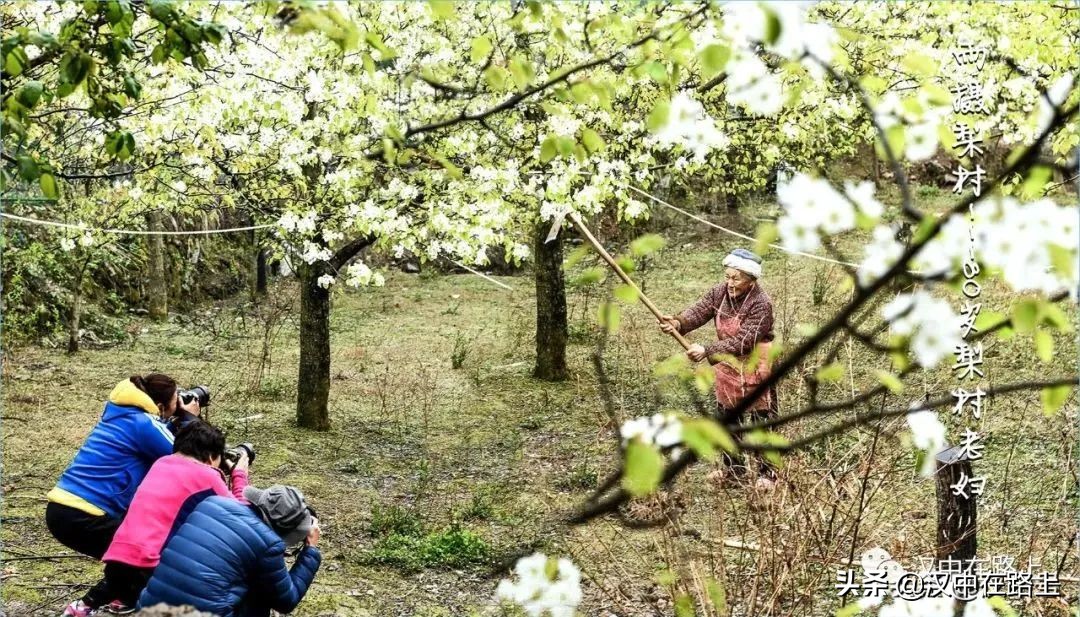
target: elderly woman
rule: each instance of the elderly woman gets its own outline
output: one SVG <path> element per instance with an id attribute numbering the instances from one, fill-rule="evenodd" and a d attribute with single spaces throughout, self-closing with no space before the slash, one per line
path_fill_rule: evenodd
<path id="1" fill-rule="evenodd" d="M 714 323 L 718 340 L 707 347 L 695 343 L 686 352 L 689 359 L 696 362 L 706 359 L 714 366 L 716 397 L 721 418 L 726 425 L 733 426 L 741 422 L 742 414 L 734 414 L 736 406 L 769 375 L 769 347 L 773 337 L 773 302 L 757 282 L 762 270 L 760 257 L 746 249 L 736 249 L 724 258 L 725 282 L 714 286 L 699 301 L 675 316 L 663 316 L 659 326 L 665 333 L 678 332 L 685 335 L 710 321 Z M 751 421 L 757 421 L 770 415 L 775 406 L 775 392 L 771 388 L 751 402 L 747 408 L 751 413 Z M 773 476 L 772 469 L 762 465 L 763 474 L 769 479 Z M 756 366 L 748 366 L 752 355 L 756 355 Z"/>

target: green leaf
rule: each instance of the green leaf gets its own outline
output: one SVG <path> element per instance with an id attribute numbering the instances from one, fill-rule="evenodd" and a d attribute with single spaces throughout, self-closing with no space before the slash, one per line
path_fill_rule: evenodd
<path id="1" fill-rule="evenodd" d="M 878 381 L 894 394 L 898 394 L 903 390 L 904 385 L 900 379 L 890 372 L 875 369 L 874 374 Z"/>
<path id="2" fill-rule="evenodd" d="M 50 173 L 42 173 L 39 178 L 39 185 L 45 197 L 49 199 L 55 200 L 59 199 L 60 194 L 58 185 L 55 177 Z"/>
<path id="3" fill-rule="evenodd" d="M 1072 325 L 1064 313 L 1056 304 L 1047 302 L 1043 304 L 1042 309 L 1043 316 L 1042 321 L 1061 332 L 1066 333 L 1072 332 Z"/>
<path id="4" fill-rule="evenodd" d="M 604 270 L 598 267 L 594 267 L 585 270 L 579 275 L 573 279 L 571 284 L 574 286 L 580 286 L 594 284 L 602 280 L 604 274 Z"/>
<path id="5" fill-rule="evenodd" d="M 1039 314 L 1039 305 L 1038 301 L 1032 300 L 1022 300 L 1013 307 L 1012 314 L 1012 323 L 1013 327 L 1017 332 L 1024 333 L 1033 331 L 1036 325 Z"/>
<path id="6" fill-rule="evenodd" d="M 670 103 L 667 99 L 663 99 L 657 102 L 649 116 L 647 122 L 647 127 L 651 132 L 656 133 L 662 130 L 667 124 L 670 111 Z"/>
<path id="7" fill-rule="evenodd" d="M 905 130 L 903 125 L 898 124 L 889 128 L 884 131 L 886 141 L 894 157 L 898 160 L 902 157 L 905 143 Z M 880 139 L 875 139 L 875 148 L 879 157 L 884 161 L 889 159 Z"/>
<path id="8" fill-rule="evenodd" d="M 624 273 L 630 274 L 636 270 L 636 264 L 632 258 L 625 256 L 622 256 L 615 258 L 616 264 L 622 269 Z"/>
<path id="9" fill-rule="evenodd" d="M 862 609 L 857 602 L 852 602 L 837 610 L 834 617 L 853 617 L 862 612 Z"/>
<path id="10" fill-rule="evenodd" d="M 755 252 L 759 255 L 765 255 L 769 248 L 769 245 L 776 241 L 779 236 L 778 228 L 776 224 L 772 223 L 762 223 L 757 229 L 755 247 Z"/>
<path id="11" fill-rule="evenodd" d="M 1041 400 L 1043 405 L 1044 413 L 1048 416 L 1054 415 L 1062 406 L 1068 398 L 1074 386 L 1069 384 L 1049 387 L 1041 389 Z"/>
<path id="12" fill-rule="evenodd" d="M 632 286 L 624 284 L 619 284 L 612 291 L 613 295 L 619 300 L 627 304 L 635 304 L 638 300 L 638 291 Z"/>
<path id="13" fill-rule="evenodd" d="M 511 61 L 509 67 L 510 72 L 515 84 L 519 90 L 525 90 L 532 82 L 535 78 L 535 72 L 531 63 L 524 56 L 519 54 L 514 57 Z"/>
<path id="14" fill-rule="evenodd" d="M 208 23 L 203 26 L 203 37 L 214 46 L 219 45 L 228 31 L 221 24 L 213 23 Z"/>
<path id="15" fill-rule="evenodd" d="M 976 331 L 982 332 L 990 329 L 1007 320 L 1007 318 L 1003 313 L 992 311 L 980 311 L 974 322 L 974 326 Z"/>
<path id="16" fill-rule="evenodd" d="M 723 615 L 727 614 L 726 605 L 726 592 L 724 586 L 717 580 L 710 577 L 706 583 L 706 590 L 709 598 L 713 606 L 713 614 L 718 615 Z"/>
<path id="17" fill-rule="evenodd" d="M 637 238 L 631 242 L 630 247 L 632 254 L 639 257 L 649 255 L 662 249 L 665 245 L 665 241 L 663 237 L 657 234 L 646 234 Z"/>
<path id="18" fill-rule="evenodd" d="M 610 333 L 617 331 L 621 322 L 621 310 L 618 305 L 610 302 L 602 302 L 598 309 L 598 323 Z"/>
<path id="19" fill-rule="evenodd" d="M 882 78 L 876 75 L 865 75 L 860 80 L 860 84 L 865 91 L 877 94 L 885 91 L 888 87 L 888 83 Z"/>
<path id="20" fill-rule="evenodd" d="M 27 181 L 32 181 L 39 177 L 39 173 L 40 173 L 37 162 L 32 156 L 24 155 L 17 156 L 17 163 L 20 176 Z"/>
<path id="21" fill-rule="evenodd" d="M 164 62 L 167 56 L 167 51 L 165 45 L 160 43 L 154 47 L 151 52 L 151 60 L 153 64 L 160 64 Z"/>
<path id="22" fill-rule="evenodd" d="M 777 14 L 770 8 L 763 5 L 761 7 L 765 14 L 766 18 L 766 25 L 765 38 L 764 42 L 769 45 L 775 44 L 782 32 L 782 25 Z"/>
<path id="23" fill-rule="evenodd" d="M 662 454 L 654 445 L 645 443 L 636 438 L 629 442 L 626 449 L 624 470 L 621 485 L 627 492 L 636 497 L 646 496 L 654 492 L 659 485 L 662 478 L 664 461 Z"/>
<path id="24" fill-rule="evenodd" d="M 167 24 L 175 20 L 175 12 L 171 1 L 167 0 L 150 0 L 147 4 L 148 11 L 152 17 L 160 22 Z"/>
<path id="25" fill-rule="evenodd" d="M 696 418 L 683 421 L 683 439 L 687 442 L 687 435 L 691 435 L 691 439 L 704 441 L 711 447 L 718 447 L 730 454 L 736 453 L 738 449 L 736 443 L 727 430 L 715 421 L 709 418 Z M 712 367 L 703 367 L 711 371 Z M 693 447 L 689 442 L 688 446 Z"/>
<path id="26" fill-rule="evenodd" d="M 506 90 L 508 82 L 510 76 L 507 70 L 502 67 L 493 65 L 484 70 L 484 78 L 490 88 L 494 90 Z"/>
<path id="27" fill-rule="evenodd" d="M 597 132 L 589 128 L 585 128 L 582 132 L 581 141 L 590 154 L 602 151 L 605 147 L 605 142 Z"/>
<path id="28" fill-rule="evenodd" d="M 915 53 L 910 53 L 905 55 L 901 63 L 904 68 L 917 75 L 923 77 L 933 75 L 937 73 L 937 64 L 930 58 L 924 55 Z"/>
<path id="29" fill-rule="evenodd" d="M 574 267 L 591 252 L 591 247 L 587 244 L 583 244 L 572 251 L 566 258 L 563 266 L 565 271 Z M 602 278 L 602 270 L 600 275 Z"/>
<path id="30" fill-rule="evenodd" d="M 434 16 L 439 20 L 448 19 L 454 17 L 456 12 L 453 0 L 429 0 L 429 6 Z"/>
<path id="31" fill-rule="evenodd" d="M 14 77 L 21 74 L 28 61 L 24 52 L 20 46 L 5 54 L 4 63 L 4 72 Z M 17 52 L 22 52 L 21 54 Z"/>
<path id="32" fill-rule="evenodd" d="M 1072 280 L 1077 266 L 1077 260 L 1072 251 L 1054 243 L 1048 243 L 1047 248 L 1050 256 L 1051 264 L 1055 272 L 1059 274 L 1061 279 Z"/>
<path id="33" fill-rule="evenodd" d="M 693 376 L 694 385 L 701 394 L 706 394 L 713 390 L 715 382 L 715 371 L 710 365 L 704 364 L 694 369 Z"/>
<path id="34" fill-rule="evenodd" d="M 1036 330 L 1034 334 L 1034 342 L 1037 355 L 1042 362 L 1047 363 L 1051 362 L 1053 358 L 1054 343 L 1053 338 L 1050 333 L 1045 330 Z"/>
<path id="35" fill-rule="evenodd" d="M 25 84 L 19 89 L 17 97 L 18 101 L 24 106 L 29 109 L 33 108 L 40 99 L 43 89 L 43 85 L 41 81 L 30 81 Z"/>
<path id="36" fill-rule="evenodd" d="M 127 75 L 124 79 L 124 90 L 126 94 L 136 100 L 140 98 L 142 90 L 141 84 L 131 75 Z"/>
<path id="37" fill-rule="evenodd" d="M 927 100 L 931 103 L 938 106 L 945 106 L 950 105 L 952 101 L 952 97 L 948 90 L 943 87 L 933 83 L 926 83 L 921 87 L 927 96 Z"/>
<path id="38" fill-rule="evenodd" d="M 730 57 L 731 53 L 730 49 L 726 46 L 718 44 L 710 44 L 701 52 L 702 75 L 703 79 L 708 80 L 723 71 Z"/>
<path id="39" fill-rule="evenodd" d="M 434 157 L 444 168 L 453 179 L 461 179 L 463 176 L 463 171 L 446 157 L 442 155 L 436 154 Z"/>
<path id="40" fill-rule="evenodd" d="M 692 598 L 689 594 L 681 593 L 676 596 L 674 609 L 675 611 L 675 617 L 695 617 L 695 611 Z"/>
<path id="41" fill-rule="evenodd" d="M 1020 196 L 1026 199 L 1030 199 L 1042 196 L 1045 188 L 1052 178 L 1052 170 L 1046 166 L 1039 165 L 1032 168 L 1025 179 L 1020 188 Z"/>
<path id="42" fill-rule="evenodd" d="M 555 158 L 558 154 L 558 150 L 555 146 L 555 135 L 550 135 L 544 139 L 543 142 L 540 146 L 540 162 L 545 163 Z"/>
<path id="43" fill-rule="evenodd" d="M 661 63 L 653 61 L 646 64 L 645 69 L 648 75 L 655 81 L 660 84 L 666 84 L 669 78 L 667 69 L 665 65 Z"/>
<path id="44" fill-rule="evenodd" d="M 493 46 L 491 39 L 487 36 L 480 36 L 473 39 L 471 43 L 470 56 L 472 62 L 477 63 L 484 61 L 492 50 Z"/>
<path id="45" fill-rule="evenodd" d="M 560 155 L 567 157 L 574 155 L 574 149 L 576 145 L 574 138 L 566 136 L 560 136 L 556 138 L 556 148 Z"/>
<path id="46" fill-rule="evenodd" d="M 820 382 L 833 382 L 838 381 L 843 378 L 845 371 L 844 365 L 838 362 L 834 362 L 819 369 L 815 373 L 815 379 Z"/>

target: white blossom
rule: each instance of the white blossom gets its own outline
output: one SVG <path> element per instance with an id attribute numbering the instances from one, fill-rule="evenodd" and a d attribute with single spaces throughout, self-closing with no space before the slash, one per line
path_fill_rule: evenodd
<path id="1" fill-rule="evenodd" d="M 371 286 L 383 286 L 385 282 L 384 276 L 380 273 L 374 272 L 365 263 L 357 261 L 351 264 L 346 268 L 346 284 L 352 287 Z"/>
<path id="2" fill-rule="evenodd" d="M 86 231 L 79 239 L 79 244 L 84 247 L 88 247 L 94 245 L 94 239 L 90 232 Z"/>
<path id="3" fill-rule="evenodd" d="M 914 161 L 929 159 L 937 152 L 938 144 L 937 123 L 933 121 L 929 121 L 916 124 L 908 128 L 906 135 L 905 154 L 908 159 Z"/>
<path id="4" fill-rule="evenodd" d="M 936 365 L 956 348 L 963 340 L 960 334 L 961 319 L 952 309 L 946 301 L 935 297 L 923 290 L 918 290 L 912 293 L 900 295 L 885 306 L 882 311 L 886 320 L 890 322 L 890 331 L 898 335 L 911 337 L 911 349 L 914 353 L 918 364 L 926 369 Z"/>
<path id="5" fill-rule="evenodd" d="M 844 185 L 844 192 L 862 213 L 869 217 L 876 219 L 882 215 L 884 209 L 882 203 L 874 197 L 874 191 L 875 187 L 873 181 L 863 181 L 856 183 L 850 180 L 845 180 Z"/>
<path id="6" fill-rule="evenodd" d="M 329 274 L 324 274 L 318 278 L 317 283 L 321 288 L 326 289 L 330 288 L 334 283 L 336 279 L 333 275 Z"/>
<path id="7" fill-rule="evenodd" d="M 924 458 L 923 466 L 920 471 L 923 476 L 933 475 L 936 466 L 935 455 L 944 447 L 946 438 L 946 431 L 945 427 L 938 418 L 935 412 L 927 410 L 922 410 L 910 413 L 906 416 L 907 422 L 912 432 L 912 441 L 916 448 L 924 450 L 926 454 Z M 912 406 L 916 409 L 920 404 L 916 402 Z"/>
<path id="8" fill-rule="evenodd" d="M 507 579 L 501 580 L 496 591 L 496 599 L 517 604 L 531 617 L 573 617 L 576 609 L 582 598 L 580 586 L 580 571 L 569 559 L 560 558 L 556 561 L 553 575 L 549 576 L 549 557 L 539 552 L 518 560 L 514 568 L 517 580 Z"/>
<path id="9" fill-rule="evenodd" d="M 679 92 L 670 100 L 668 119 L 666 124 L 656 135 L 657 142 L 665 146 L 680 145 L 687 150 L 694 153 L 699 162 L 713 149 L 721 149 L 727 146 L 729 140 L 716 126 L 713 118 L 706 113 L 701 103 L 685 92 Z"/>
<path id="10" fill-rule="evenodd" d="M 76 245 L 75 241 L 71 238 L 62 238 L 60 241 L 60 245 L 63 251 L 70 251 L 75 249 Z"/>
<path id="11" fill-rule="evenodd" d="M 865 286 L 874 280 L 883 275 L 892 267 L 903 252 L 904 246 L 896 240 L 892 229 L 885 225 L 878 225 L 873 231 L 872 240 L 865 247 L 865 256 L 858 268 L 858 280 L 861 285 Z"/>
<path id="12" fill-rule="evenodd" d="M 785 212 L 778 222 L 778 229 L 784 246 L 791 250 L 809 252 L 820 247 L 819 230 L 831 234 L 841 233 L 855 227 L 855 212 L 852 204 L 826 180 L 812 177 L 800 172 L 795 174 L 786 182 L 778 182 L 777 197 Z"/>
<path id="13" fill-rule="evenodd" d="M 662 447 L 674 446 L 682 441 L 682 424 L 677 415 L 670 413 L 658 413 L 651 416 L 645 416 L 626 421 L 619 430 L 624 446 L 637 437 L 644 442 Z"/>

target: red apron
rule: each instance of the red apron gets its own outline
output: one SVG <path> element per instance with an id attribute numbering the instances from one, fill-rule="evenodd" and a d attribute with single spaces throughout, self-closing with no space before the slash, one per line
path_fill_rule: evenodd
<path id="1" fill-rule="evenodd" d="M 725 409 L 732 409 L 751 391 L 770 375 L 769 357 L 770 342 L 761 341 L 757 343 L 758 364 L 756 368 L 733 365 L 729 360 L 721 360 L 714 365 L 715 379 L 714 387 L 718 403 Z M 715 317 L 715 323 L 718 339 L 722 340 L 737 334 L 741 324 L 741 318 L 737 313 L 729 316 L 722 315 L 722 311 L 718 310 Z M 771 404 L 771 396 L 768 390 L 762 394 L 747 408 L 751 411 L 769 409 Z M 737 357 L 738 364 L 745 365 L 751 356 Z"/>

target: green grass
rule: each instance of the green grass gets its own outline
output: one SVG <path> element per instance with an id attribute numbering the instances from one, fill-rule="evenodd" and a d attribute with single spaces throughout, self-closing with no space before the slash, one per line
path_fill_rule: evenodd
<path id="1" fill-rule="evenodd" d="M 934 484 L 915 476 L 903 419 L 846 433 L 785 460 L 785 486 L 771 503 L 756 501 L 743 490 L 718 491 L 705 481 L 708 466 L 694 466 L 677 487 L 686 500 L 677 528 L 627 530 L 610 517 L 573 530 L 556 524 L 617 465 L 616 441 L 590 361 L 599 337 L 595 320 L 604 285 L 570 290 L 570 381 L 552 385 L 531 379 L 535 311 L 529 274 L 502 278 L 512 293 L 471 275 L 442 276 L 427 271 L 421 276 L 390 272 L 386 287 L 336 295 L 332 317 L 331 430 L 323 434 L 297 429 L 293 420 L 298 351 L 295 319 L 281 329 L 266 374 L 258 375 L 261 334 L 251 321 L 235 322 L 232 313 L 201 306 L 185 324 L 144 324 L 149 332 L 118 348 L 85 351 L 74 357 L 34 346 L 10 349 L 3 366 L 3 498 L 1 535 L 5 557 L 67 554 L 44 529 L 43 498 L 99 416 L 104 398 L 115 383 L 131 374 L 163 369 L 187 384 L 208 383 L 214 392 L 209 418 L 226 429 L 229 442 L 252 441 L 259 451 L 251 477 L 254 484 L 295 483 L 312 500 L 323 523 L 324 568 L 296 615 L 460 615 L 489 607 L 499 575 L 498 556 L 538 546 L 552 554 L 571 556 L 586 572 L 584 614 L 651 614 L 667 591 L 653 582 L 654 573 L 669 567 L 689 581 L 694 574 L 724 576 L 729 602 L 749 611 L 749 596 L 777 583 L 777 610 L 818 616 L 837 604 L 831 584 L 836 573 L 817 558 L 840 559 L 874 546 L 887 547 L 906 564 L 933 549 Z M 998 399 L 977 423 L 943 415 L 954 437 L 967 425 L 989 434 L 985 463 L 976 468 L 990 477 L 980 516 L 980 552 L 1059 562 L 1075 529 L 1075 401 L 1054 418 L 1042 415 L 1038 393 L 1016 393 Z M 617 421 L 667 408 L 690 410 L 688 394 L 668 390 L 653 377 L 653 366 L 678 350 L 641 306 L 624 307 L 621 330 L 607 340 L 605 359 Z M 648 227 L 667 236 L 668 246 L 638 280 L 662 309 L 677 312 L 722 278 L 721 258 L 741 242 L 658 211 Z M 840 268 L 772 251 L 766 254 L 763 284 L 774 300 L 779 337 L 796 344 L 799 324 L 820 324 L 846 300 Z M 52 614 L 100 575 L 100 566 L 87 559 L 5 561 L 2 597 L 7 614 Z M 1030 336 L 987 345 L 985 384 L 998 384 L 1069 372 L 1078 351 L 1073 336 L 1056 336 L 1055 364 L 1034 362 Z M 873 370 L 888 368 L 888 361 L 857 346 L 844 347 L 838 357 L 846 369 L 845 379 L 822 387 L 822 400 L 838 400 L 874 383 Z M 949 391 L 956 383 L 945 369 L 910 379 L 904 392 L 872 403 L 892 407 Z M 779 394 L 784 412 L 796 411 L 808 392 L 797 374 L 783 381 Z M 1006 310 L 1017 298 L 995 283 L 983 290 L 985 309 Z M 717 548 L 724 538 L 786 547 L 774 559 L 770 553 Z M 918 191 L 919 207 L 937 211 L 950 201 L 948 192 Z M 776 211 L 767 203 L 722 223 L 752 232 L 752 216 Z M 794 439 L 824 426 L 819 419 L 787 425 L 781 432 Z M 857 536 L 852 526 L 864 477 L 867 501 Z M 796 373 L 811 372 L 824 357 L 816 353 Z M 703 327 L 691 340 L 705 342 L 715 336 Z M 591 257 L 566 278 L 596 263 Z M 284 282 L 273 293 L 295 294 Z M 1066 570 L 1076 570 L 1076 557 L 1067 557 Z"/>

